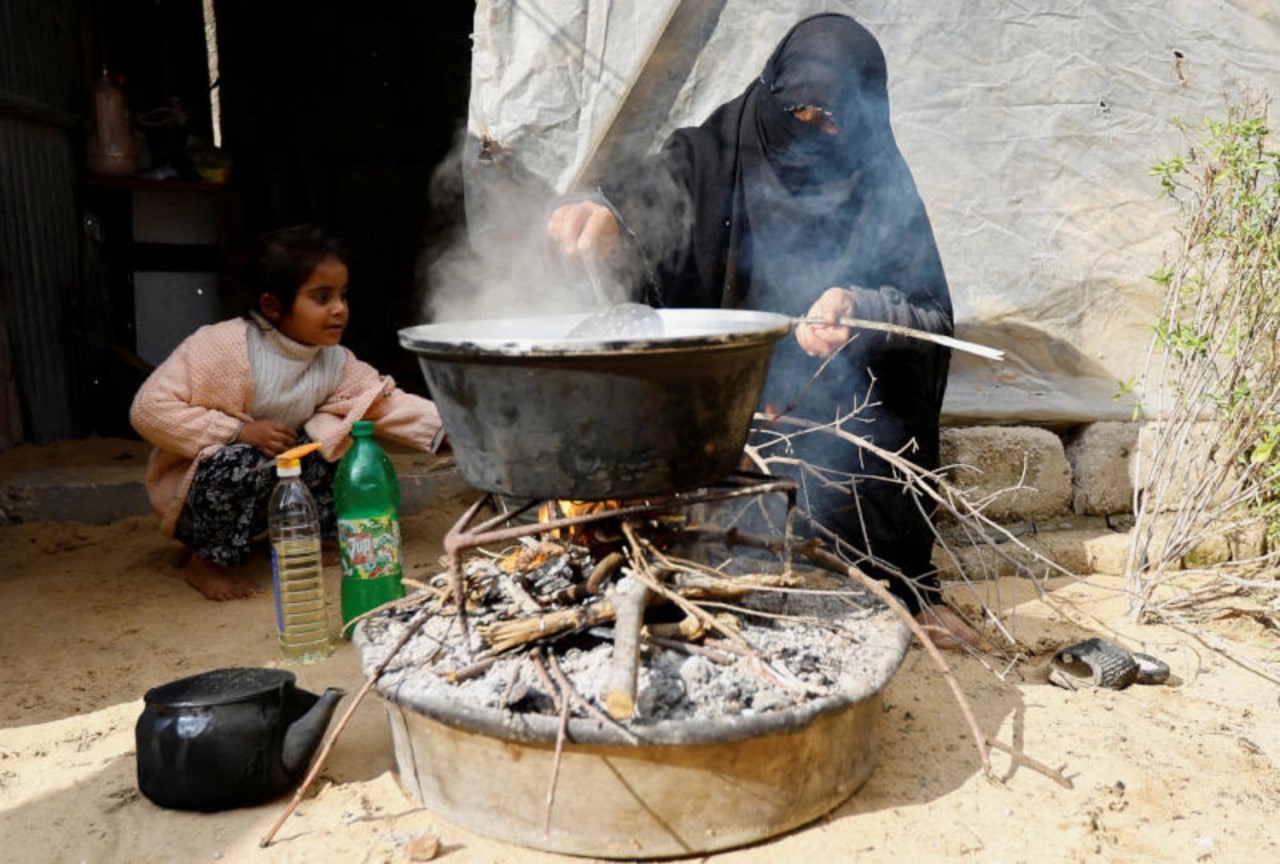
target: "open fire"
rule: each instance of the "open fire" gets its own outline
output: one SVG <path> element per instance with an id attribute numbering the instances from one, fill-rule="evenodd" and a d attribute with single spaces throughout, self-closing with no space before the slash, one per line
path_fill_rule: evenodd
<path id="1" fill-rule="evenodd" d="M 723 485 L 646 501 L 550 501 L 503 513 L 490 497 L 476 503 L 445 538 L 448 566 L 420 593 L 362 623 L 355 636 L 367 671 L 390 659 L 376 686 L 387 701 L 402 779 L 424 805 L 461 826 L 524 845 L 573 854 L 631 858 L 663 857 L 738 845 L 795 827 L 823 814 L 852 794 L 871 770 L 881 690 L 905 654 L 907 634 L 888 611 L 842 578 L 790 566 L 788 536 L 754 537 L 704 519 L 705 513 L 779 494 L 793 504 L 794 484 L 761 475 L 738 475 Z"/>

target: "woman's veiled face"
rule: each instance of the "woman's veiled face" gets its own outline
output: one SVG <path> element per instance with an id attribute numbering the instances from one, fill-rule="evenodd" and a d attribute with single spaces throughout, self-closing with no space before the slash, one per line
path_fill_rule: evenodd
<path id="1" fill-rule="evenodd" d="M 883 54 L 873 35 L 846 15 L 823 14 L 799 23 L 778 46 L 762 74 L 775 103 L 791 116 L 833 135 L 849 135 L 859 140 L 874 132 L 876 126 L 888 123 L 886 73 Z"/>

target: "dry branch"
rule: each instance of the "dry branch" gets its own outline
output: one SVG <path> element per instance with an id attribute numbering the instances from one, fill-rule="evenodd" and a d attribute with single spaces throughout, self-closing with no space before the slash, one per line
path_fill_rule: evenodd
<path id="1" fill-rule="evenodd" d="M 634 717 L 638 668 L 640 657 L 640 634 L 649 597 L 648 589 L 634 578 L 625 577 L 618 582 L 613 594 L 613 604 L 615 612 L 614 639 L 610 672 L 603 699 L 608 714 L 618 720 Z"/>
<path id="2" fill-rule="evenodd" d="M 633 745 L 638 744 L 639 740 L 627 727 L 610 717 L 599 709 L 575 689 L 561 668 L 555 654 L 547 653 L 548 667 L 563 693 L 567 694 L 592 717 L 604 725 L 614 729 L 626 740 Z"/>
<path id="3" fill-rule="evenodd" d="M 607 598 L 579 607 L 559 610 L 497 622 L 477 627 L 477 635 L 488 644 L 493 654 L 499 654 L 540 639 L 548 638 L 564 633 L 611 622 L 617 617 L 612 600 Z"/>
<path id="4" fill-rule="evenodd" d="M 500 621 L 477 627 L 476 633 L 496 655 L 534 641 L 615 621 L 617 614 L 614 597 L 608 596 L 588 604 Z M 679 585 L 675 592 L 692 599 L 732 598 L 760 588 L 785 586 L 794 583 L 793 579 L 775 574 L 746 575 L 740 578 L 712 577 L 705 574 L 681 574 L 675 578 Z M 666 565 L 663 572 L 675 572 L 677 568 Z M 649 596 L 647 602 L 653 602 L 656 598 Z"/>
<path id="5" fill-rule="evenodd" d="M 258 846 L 266 848 L 284 823 L 301 802 L 305 794 L 321 771 L 339 736 L 349 723 L 356 710 L 393 659 L 422 626 L 433 609 L 432 604 L 428 603 L 423 605 L 406 626 L 405 630 L 397 641 L 369 675 L 345 712 L 328 737 L 307 774 L 287 806 L 260 841 Z"/>
<path id="6" fill-rule="evenodd" d="M 850 578 L 865 588 L 889 607 L 894 613 L 912 632 L 939 669 L 948 684 L 974 739 L 979 755 L 984 775 L 993 780 L 988 749 L 990 739 L 982 730 L 960 685 L 941 653 L 928 636 L 923 627 L 881 583 L 871 579 L 855 567 L 848 566 L 839 558 L 812 543 L 803 550 L 804 555 L 829 567 L 843 568 Z M 999 745 L 998 749 L 1008 753 L 1018 762 L 1050 778 L 1060 785 L 1070 788 L 1070 781 L 1062 774 L 1027 756 L 1015 748 Z"/>

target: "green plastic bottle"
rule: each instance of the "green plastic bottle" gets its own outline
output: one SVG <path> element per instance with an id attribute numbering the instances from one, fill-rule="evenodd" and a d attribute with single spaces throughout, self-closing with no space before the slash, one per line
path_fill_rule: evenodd
<path id="1" fill-rule="evenodd" d="M 337 519 L 341 566 L 341 604 L 343 635 L 350 638 L 349 623 L 358 616 L 387 602 L 403 597 L 401 544 L 399 518 L 399 483 L 391 461 L 373 438 L 374 424 L 370 421 L 356 421 L 352 428 L 353 444 L 339 463 L 334 482 L 334 502 Z"/>

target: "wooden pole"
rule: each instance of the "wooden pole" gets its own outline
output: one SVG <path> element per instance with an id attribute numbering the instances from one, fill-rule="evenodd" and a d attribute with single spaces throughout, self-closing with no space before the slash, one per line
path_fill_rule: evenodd
<path id="1" fill-rule="evenodd" d="M 619 580 L 615 589 L 613 601 L 615 612 L 613 649 L 610 675 L 603 699 L 607 711 L 613 719 L 624 720 L 634 717 L 640 647 L 640 635 L 649 595 L 647 587 L 628 575 Z"/>

